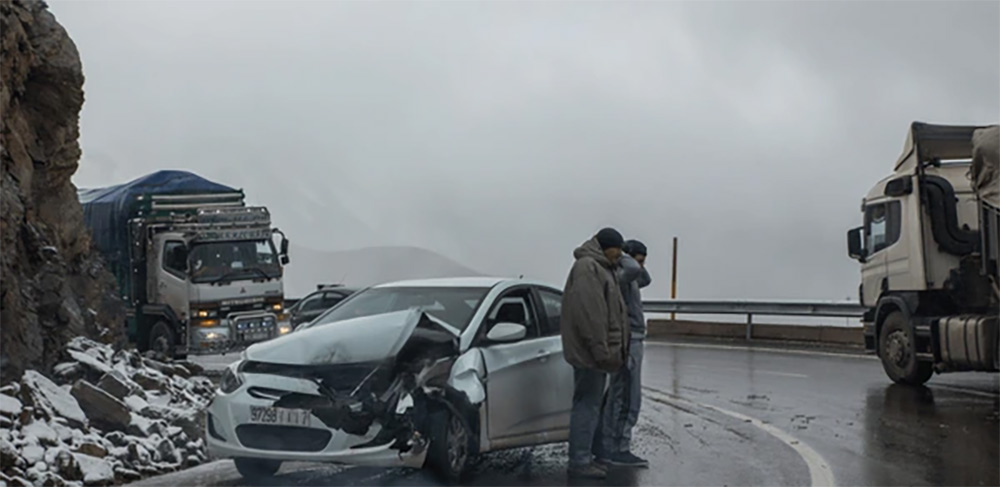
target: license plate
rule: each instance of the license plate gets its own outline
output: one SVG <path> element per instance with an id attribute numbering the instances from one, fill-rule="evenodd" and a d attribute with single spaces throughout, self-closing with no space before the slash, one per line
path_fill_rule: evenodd
<path id="1" fill-rule="evenodd" d="M 308 410 L 283 408 L 256 406 L 250 406 L 250 421 L 254 423 L 299 426 L 310 426 L 311 415 Z"/>

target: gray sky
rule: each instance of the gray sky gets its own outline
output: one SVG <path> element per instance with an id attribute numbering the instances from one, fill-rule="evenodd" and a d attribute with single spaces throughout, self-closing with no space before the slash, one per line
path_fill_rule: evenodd
<path id="1" fill-rule="evenodd" d="M 83 187 L 116 184 L 161 168 L 187 169 L 246 190 L 253 203 L 265 204 L 295 244 L 331 251 L 374 245 L 412 245 L 434 250 L 482 272 L 536 277 L 562 285 L 575 246 L 607 224 L 648 243 L 654 284 L 644 296 L 669 297 L 671 237 L 680 237 L 679 298 L 856 299 L 859 269 L 846 255 L 846 230 L 860 223 L 859 202 L 870 186 L 892 170 L 911 120 L 945 123 L 995 123 L 1000 117 L 1000 2 L 579 2 L 311 2 L 50 1 L 51 9 L 78 45 L 84 65 L 86 99 L 81 124 L 84 156 L 74 182 Z"/>

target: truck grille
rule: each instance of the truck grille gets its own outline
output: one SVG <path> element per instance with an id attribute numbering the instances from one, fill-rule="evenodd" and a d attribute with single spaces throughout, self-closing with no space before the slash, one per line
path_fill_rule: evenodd
<path id="1" fill-rule="evenodd" d="M 323 450 L 329 442 L 332 436 L 331 431 L 312 428 L 288 426 L 245 424 L 237 427 L 236 432 L 239 441 L 244 447 L 262 450 L 305 452 L 315 452 Z"/>

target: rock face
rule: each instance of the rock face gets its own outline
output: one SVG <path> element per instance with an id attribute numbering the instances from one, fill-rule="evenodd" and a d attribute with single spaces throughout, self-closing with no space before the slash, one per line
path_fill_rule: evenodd
<path id="1" fill-rule="evenodd" d="M 0 149 L 0 208 L 0 276 L 0 320 L 5 338 L 0 342 L 0 376 L 16 378 L 26 369 L 50 370 L 63 344 L 74 336 L 87 336 L 109 343 L 122 343 L 124 316 L 114 279 L 94 254 L 71 177 L 77 169 L 80 155 L 78 117 L 84 100 L 82 64 L 75 45 L 42 1 L 7 0 L 0 3 Z"/>

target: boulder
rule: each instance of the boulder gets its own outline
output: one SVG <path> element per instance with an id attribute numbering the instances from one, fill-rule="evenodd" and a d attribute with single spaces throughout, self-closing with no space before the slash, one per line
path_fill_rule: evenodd
<path id="1" fill-rule="evenodd" d="M 22 434 L 27 437 L 32 437 L 37 438 L 40 445 L 45 446 L 53 446 L 59 444 L 59 437 L 54 429 L 44 422 L 40 421 L 35 421 L 22 428 Z"/>
<path id="2" fill-rule="evenodd" d="M 131 482 L 142 479 L 142 475 L 138 472 L 134 470 L 129 469 L 122 467 L 115 467 L 114 472 L 116 482 L 122 484 Z"/>
<path id="3" fill-rule="evenodd" d="M 118 371 L 111 371 L 103 375 L 98 383 L 98 387 L 111 395 L 117 399 L 123 400 L 132 393 L 133 389 L 130 385 L 130 381 Z"/>
<path id="4" fill-rule="evenodd" d="M 52 467 L 51 469 L 65 480 L 74 481 L 83 481 L 83 474 L 79 464 L 75 456 L 70 452 L 64 448 L 55 448 L 46 453 L 46 462 Z"/>
<path id="5" fill-rule="evenodd" d="M 0 393 L 0 416 L 11 418 L 17 417 L 20 413 L 23 407 L 21 401 L 7 394 Z"/>
<path id="6" fill-rule="evenodd" d="M 116 430 L 105 435 L 105 439 L 113 445 L 119 447 L 124 447 L 128 445 L 129 441 L 125 434 Z"/>
<path id="7" fill-rule="evenodd" d="M 160 462 L 171 464 L 180 463 L 181 458 L 173 444 L 168 439 L 163 439 L 157 444 L 156 453 L 156 459 Z"/>
<path id="8" fill-rule="evenodd" d="M 134 465 L 147 465 L 152 461 L 152 456 L 148 450 L 140 443 L 136 442 L 137 443 L 131 443 L 127 446 L 131 460 Z"/>
<path id="9" fill-rule="evenodd" d="M 98 458 L 103 458 L 108 455 L 108 451 L 101 445 L 95 442 L 87 441 L 78 446 L 74 451 L 78 453 L 86 454 L 87 455 Z"/>
<path id="10" fill-rule="evenodd" d="M 74 454 L 75 457 L 80 466 L 83 476 L 84 485 L 89 486 L 98 486 L 109 485 L 113 483 L 115 479 L 113 468 L 110 462 L 103 459 L 83 454 Z"/>
<path id="11" fill-rule="evenodd" d="M 44 460 L 45 450 L 43 447 L 35 445 L 30 445 L 23 448 L 20 455 L 28 465 L 34 465 Z"/>
<path id="12" fill-rule="evenodd" d="M 148 391 L 153 391 L 166 392 L 168 389 L 167 379 L 161 374 L 153 374 L 145 370 L 139 370 L 133 375 L 132 379 L 144 389 Z"/>
<path id="13" fill-rule="evenodd" d="M 131 413 L 126 405 L 106 392 L 81 379 L 73 387 L 71 391 L 73 397 L 75 397 L 86 416 L 95 426 L 110 431 L 125 431 L 131 423 Z"/>
<path id="14" fill-rule="evenodd" d="M 77 362 L 65 362 L 56 365 L 53 369 L 53 375 L 60 383 L 67 384 L 73 383 L 78 380 L 84 377 L 85 373 L 84 367 Z"/>
<path id="15" fill-rule="evenodd" d="M 65 418 L 68 424 L 76 429 L 87 425 L 87 417 L 74 397 L 41 374 L 34 370 L 26 370 L 22 378 L 21 387 L 21 398 L 26 404 L 45 412 L 48 417 L 60 417 Z"/>
<path id="16" fill-rule="evenodd" d="M 15 446 L 6 440 L 0 440 L 0 464 L 3 468 L 7 468 L 9 466 L 16 465 L 20 459 L 20 456 Z"/>

